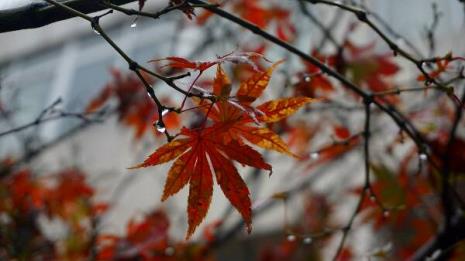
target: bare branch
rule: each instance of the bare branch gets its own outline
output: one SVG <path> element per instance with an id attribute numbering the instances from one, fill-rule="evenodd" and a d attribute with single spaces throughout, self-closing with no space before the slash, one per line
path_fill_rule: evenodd
<path id="1" fill-rule="evenodd" d="M 37 28 L 56 22 L 76 17 L 75 13 L 66 12 L 62 8 L 44 3 L 35 3 L 33 4 L 18 8 L 9 10 L 0 10 L 0 33 L 26 29 Z M 84 14 L 91 13 L 107 9 L 107 7 L 98 3 L 98 1 L 92 0 L 64 0 L 59 2 Z M 134 0 L 113 0 L 112 3 L 117 6 L 136 1 Z"/>
<path id="2" fill-rule="evenodd" d="M 41 125 L 44 123 L 64 118 L 74 118 L 82 120 L 84 122 L 101 122 L 102 120 L 101 116 L 105 115 L 105 109 L 102 110 L 95 113 L 91 113 L 96 117 L 89 117 L 93 115 L 88 115 L 81 113 L 68 112 L 55 108 L 63 101 L 59 98 L 48 106 L 42 110 L 36 118 L 31 122 L 18 127 L 13 128 L 4 132 L 0 132 L 0 138 L 4 137 L 10 134 L 20 132 L 29 128 Z"/>

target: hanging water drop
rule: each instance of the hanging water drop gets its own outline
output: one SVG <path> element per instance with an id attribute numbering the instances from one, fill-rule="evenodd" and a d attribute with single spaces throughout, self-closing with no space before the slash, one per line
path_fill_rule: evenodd
<path id="1" fill-rule="evenodd" d="M 401 37 L 397 37 L 395 41 L 398 46 L 402 47 L 406 45 L 405 39 Z"/>
<path id="2" fill-rule="evenodd" d="M 383 216 L 386 218 L 389 217 L 390 214 L 388 210 L 386 210 L 383 212 Z"/>
<path id="3" fill-rule="evenodd" d="M 420 160 L 424 161 L 427 160 L 427 155 L 425 153 L 421 153 L 419 156 Z"/>
<path id="4" fill-rule="evenodd" d="M 166 128 L 163 122 L 162 121 L 158 121 L 155 123 L 155 127 L 158 132 L 163 133 L 165 132 Z"/>
<path id="5" fill-rule="evenodd" d="M 305 237 L 303 241 L 303 243 L 307 245 L 312 243 L 312 238 L 310 237 Z"/>
<path id="6" fill-rule="evenodd" d="M 132 28 L 136 28 L 137 26 L 137 22 L 135 21 L 129 26 Z"/>
<path id="7" fill-rule="evenodd" d="M 291 242 L 295 241 L 296 240 L 296 236 L 292 234 L 291 234 L 287 236 L 287 240 Z"/>
<path id="8" fill-rule="evenodd" d="M 213 96 L 212 94 L 205 92 L 203 92 L 200 94 L 202 98 L 209 98 Z"/>
<path id="9" fill-rule="evenodd" d="M 99 35 L 101 34 L 97 31 L 99 30 L 93 29 L 93 32 L 98 35 Z"/>
<path id="10" fill-rule="evenodd" d="M 162 116 L 165 116 L 170 110 L 166 108 L 164 108 L 161 113 Z"/>
<path id="11" fill-rule="evenodd" d="M 310 158 L 315 160 L 316 159 L 320 158 L 319 157 L 319 153 L 318 152 L 314 152 L 310 154 Z"/>

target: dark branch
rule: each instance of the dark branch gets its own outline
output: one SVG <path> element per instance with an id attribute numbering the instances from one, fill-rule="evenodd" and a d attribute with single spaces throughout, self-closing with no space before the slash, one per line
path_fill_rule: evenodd
<path id="1" fill-rule="evenodd" d="M 82 120 L 84 122 L 100 122 L 103 120 L 102 116 L 106 114 L 105 110 L 100 111 L 96 113 L 93 113 L 92 118 L 91 115 L 86 115 L 83 113 L 77 113 L 62 111 L 61 109 L 55 108 L 63 101 L 59 98 L 48 106 L 42 110 L 36 118 L 32 121 L 26 124 L 16 127 L 14 127 L 6 131 L 0 132 L 0 139 L 11 134 L 23 131 L 24 130 L 41 125 L 47 122 L 56 120 L 64 118 L 74 118 Z"/>
<path id="2" fill-rule="evenodd" d="M 45 3 L 37 3 L 14 9 L 0 11 L 0 33 L 26 29 L 38 28 L 52 23 L 76 17 L 76 14 L 70 13 L 57 6 L 52 5 Z M 107 7 L 100 4 L 95 0 L 64 0 L 59 2 L 65 4 L 71 8 L 85 14 L 91 13 L 107 9 Z M 134 0 L 113 0 L 112 3 L 117 6 L 136 1 Z"/>

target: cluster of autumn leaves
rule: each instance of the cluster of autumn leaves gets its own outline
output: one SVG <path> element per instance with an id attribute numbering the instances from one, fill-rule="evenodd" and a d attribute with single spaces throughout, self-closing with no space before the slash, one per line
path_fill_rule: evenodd
<path id="1" fill-rule="evenodd" d="M 255 147 L 271 150 L 301 159 L 306 171 L 317 165 L 329 162 L 360 145 L 362 138 L 353 127 L 331 122 L 335 142 L 321 148 L 312 156 L 308 145 L 319 128 L 304 122 L 292 126 L 286 119 L 310 102 L 331 100 L 333 94 L 340 91 L 339 87 L 314 65 L 303 62 L 303 69 L 295 74 L 297 80 L 291 83 L 293 96 L 260 103 L 273 74 L 282 60 L 264 68 L 254 60 L 261 59 L 269 45 L 263 44 L 252 52 L 232 53 L 207 62 L 192 61 L 179 57 L 169 57 L 151 62 L 167 62 L 166 66 L 176 70 L 190 70 L 198 78 L 207 70 L 216 68 L 216 76 L 209 84 L 192 83 L 186 91 L 198 94 L 190 101 L 200 120 L 181 127 L 180 109 L 170 100 L 160 100 L 164 106 L 177 109 L 162 115 L 166 130 L 180 129 L 175 138 L 157 149 L 145 161 L 132 168 L 150 167 L 173 161 L 168 172 L 162 195 L 162 202 L 188 185 L 187 229 L 186 238 L 190 238 L 207 214 L 210 205 L 214 179 L 229 201 L 241 215 L 250 233 L 252 222 L 250 191 L 237 169 L 237 163 L 272 173 L 272 167 Z M 94 189 L 84 181 L 84 173 L 74 169 L 68 169 L 56 174 L 55 185 L 49 186 L 25 170 L 2 176 L 0 183 L 2 221 L 7 216 L 9 224 L 2 226 L 1 244 L 19 242 L 15 234 L 19 228 L 26 228 L 33 233 L 23 249 L 30 252 L 18 253 L 27 258 L 29 254 L 54 247 L 35 224 L 38 213 L 44 213 L 50 218 L 58 217 L 65 221 L 73 233 L 52 253 L 60 258 L 84 258 L 89 256 L 97 245 L 96 255 L 98 259 L 133 258 L 172 260 L 182 258 L 203 260 L 208 257 L 208 246 L 183 243 L 173 244 L 168 235 L 169 219 L 163 211 L 155 210 L 139 222 L 130 221 L 124 236 L 106 234 L 93 238 L 89 226 L 107 210 L 107 204 L 93 202 Z M 402 232 L 406 236 L 388 235 L 392 243 L 397 246 L 397 257 L 407 258 L 437 232 L 435 224 L 442 217 L 437 202 L 424 205 L 424 198 L 432 196 L 438 188 L 430 185 L 438 181 L 438 174 L 427 168 L 429 175 L 418 175 L 412 180 L 412 166 L 417 165 L 417 149 L 412 149 L 401 161 L 398 169 L 389 168 L 381 163 L 370 163 L 372 194 L 361 203 L 361 221 L 374 226 L 375 230 L 390 233 Z M 105 86 L 100 94 L 88 103 L 87 112 L 99 110 L 111 99 L 117 100 L 115 111 L 121 123 L 133 129 L 136 141 L 151 131 L 162 137 L 152 125 L 159 120 L 158 108 L 146 92 L 145 86 L 136 76 L 112 70 L 113 81 Z M 341 52 L 325 55 L 315 50 L 311 52 L 313 56 L 347 77 L 357 85 L 374 93 L 393 90 L 392 80 L 400 70 L 390 55 L 374 54 L 374 43 L 363 46 L 356 45 L 347 38 L 341 44 Z M 305 205 L 302 219 L 286 228 L 295 233 L 275 247 L 271 247 L 263 252 L 263 260 L 279 260 L 296 258 L 300 245 L 326 228 L 338 226 L 331 214 L 336 206 L 324 195 L 311 194 Z M 264 5 L 259 1 L 244 0 L 227 2 L 234 13 L 262 28 L 274 27 L 276 36 L 285 41 L 292 41 L 296 36 L 296 29 L 290 21 L 290 12 L 273 4 Z M 450 168 L 453 173 L 465 173 L 463 165 L 465 142 L 460 136 L 451 146 Z M 451 63 L 463 60 L 449 55 L 434 59 L 428 72 L 428 78 L 438 79 L 449 71 Z M 442 166 L 440 155 L 446 150 L 447 133 L 442 129 L 428 142 L 433 151 L 431 160 L 437 165 Z M 247 67 L 248 74 L 236 84 L 227 76 L 224 63 L 234 63 L 234 69 Z M 181 0 L 170 0 L 171 5 L 181 5 L 181 9 L 191 20 L 195 15 L 193 7 Z M 399 95 L 385 95 L 380 101 L 396 105 L 403 101 Z M 196 19 L 198 24 L 208 23 L 212 16 L 210 12 L 202 12 Z M 272 129 L 273 125 L 284 131 L 289 138 L 287 143 Z M 340 260 L 349 260 L 353 255 L 348 247 L 341 252 Z M 451 121 L 453 114 L 445 104 L 441 115 Z M 204 232 L 204 241 L 214 241 L 213 231 Z M 312 256 L 326 240 L 319 238 L 321 245 L 312 244 Z M 402 133 L 392 143 L 392 148 L 403 142 Z M 142 75 L 151 86 L 157 81 L 148 75 Z M 362 187 L 348 190 L 350 195 L 361 193 Z M 419 75 L 416 81 L 423 82 L 428 80 L 425 75 Z M 139 0 L 141 10 L 146 1 Z M 419 114 L 412 114 L 408 117 L 415 119 Z"/>
<path id="2" fill-rule="evenodd" d="M 91 185 L 86 178 L 87 174 L 76 168 L 69 168 L 61 170 L 46 176 L 37 175 L 36 171 L 30 169 L 14 170 L 12 168 L 16 162 L 10 158 L 0 162 L 0 238 L 0 260 L 8 260 L 12 258 L 50 260 L 82 260 L 90 258 L 97 260 L 141 259 L 146 260 L 209 260 L 208 245 L 174 241 L 169 235 L 170 221 L 164 209 L 155 209 L 139 220 L 132 218 L 128 222 L 124 236 L 105 232 L 100 219 L 108 212 L 111 207 L 109 203 L 96 199 L 99 193 Z M 204 238 L 208 240 L 208 232 L 204 230 Z"/>
<path id="3" fill-rule="evenodd" d="M 215 99 L 208 108 L 203 110 L 205 114 L 213 124 L 202 123 L 198 128 L 183 128 L 178 138 L 159 148 L 142 163 L 135 168 L 158 165 L 176 159 L 169 171 L 162 198 L 164 200 L 177 192 L 189 182 L 188 215 L 188 226 L 187 238 L 189 238 L 206 215 L 211 201 L 213 185 L 213 174 L 225 195 L 231 203 L 241 214 L 251 232 L 251 202 L 249 196 L 249 191 L 234 165 L 233 161 L 256 168 L 271 171 L 271 166 L 265 162 L 260 154 L 243 141 L 247 141 L 262 148 L 292 155 L 284 141 L 274 132 L 261 124 L 278 121 L 296 112 L 299 108 L 314 100 L 307 97 L 295 97 L 270 101 L 253 108 L 251 104 L 263 93 L 269 82 L 272 72 L 279 63 L 276 63 L 264 72 L 256 72 L 246 81 L 241 84 L 235 96 L 231 96 L 231 83 L 219 63 L 213 86 L 213 94 Z M 204 104 L 207 100 L 201 100 L 198 105 L 205 108 Z"/>
<path id="4" fill-rule="evenodd" d="M 186 237 L 190 237 L 206 215 L 211 201 L 214 175 L 218 184 L 231 203 L 241 214 L 250 232 L 251 228 L 251 204 L 248 188 L 240 176 L 233 162 L 265 170 L 271 171 L 271 166 L 265 162 L 260 154 L 246 143 L 296 157 L 281 138 L 264 125 L 280 121 L 291 115 L 306 104 L 315 101 L 312 97 L 319 88 L 325 92 L 333 90 L 332 84 L 315 66 L 308 65 L 309 81 L 305 75 L 302 82 L 298 84 L 296 90 L 306 95 L 269 101 L 257 106 L 252 105 L 262 94 L 268 85 L 273 72 L 282 61 L 275 63 L 265 70 L 259 70 L 252 58 L 263 57 L 259 53 L 228 54 L 213 61 L 201 62 L 194 62 L 178 57 L 169 57 L 152 62 L 166 61 L 168 66 L 174 69 L 188 69 L 199 72 L 196 81 L 202 73 L 214 66 L 218 67 L 210 92 L 204 91 L 204 96 L 213 97 L 212 99 L 194 99 L 194 102 L 203 113 L 205 118 L 198 126 L 191 128 L 182 128 L 176 139 L 159 148 L 142 163 L 133 168 L 153 166 L 175 160 L 168 174 L 165 185 L 162 200 L 165 200 L 189 184 L 188 212 L 188 231 Z M 101 94 L 89 104 L 88 111 L 94 110 L 102 105 L 112 94 L 117 96 L 120 101 L 119 114 L 124 116 L 123 121 L 136 126 L 136 137 L 140 137 L 146 128 L 150 115 L 156 115 L 154 105 L 150 105 L 150 98 L 142 93 L 142 86 L 130 82 L 136 79 L 127 79 L 127 84 L 123 82 L 119 74 L 115 74 L 118 88 L 107 86 Z M 357 48 L 348 42 L 351 58 L 356 60 L 343 68 L 351 69 L 357 83 L 364 81 L 375 89 L 387 89 L 386 83 L 379 76 L 395 74 L 398 68 L 388 61 L 387 57 L 381 56 L 367 60 L 361 54 L 368 51 L 373 47 Z M 251 64 L 254 70 L 251 76 L 240 83 L 234 96 L 230 92 L 234 89 L 221 65 L 226 62 Z M 125 107 L 125 101 L 137 95 L 143 95 L 142 103 L 138 104 L 135 113 L 145 115 L 134 119 Z M 318 56 L 322 59 L 330 60 L 334 63 L 341 59 Z M 342 146 L 342 152 L 350 147 Z M 374 71 L 367 71 L 366 68 L 373 68 Z M 194 82 L 187 91 L 192 90 Z M 329 158 L 336 154 L 332 153 Z"/>
<path id="5" fill-rule="evenodd" d="M 197 62 L 178 57 L 169 57 L 151 62 L 166 62 L 165 66 L 175 70 L 190 70 L 196 73 L 195 80 L 206 71 L 216 66 L 216 74 L 209 86 L 197 86 L 195 81 L 188 87 L 188 91 L 195 91 L 201 95 L 192 99 L 194 106 L 202 115 L 201 120 L 190 127 L 183 127 L 173 140 L 157 149 L 142 163 L 132 168 L 138 168 L 154 166 L 175 160 L 168 173 L 162 196 L 162 202 L 188 185 L 189 189 L 188 206 L 188 229 L 185 237 L 189 238 L 207 214 L 213 192 L 213 175 L 225 195 L 231 203 L 241 214 L 250 232 L 251 228 L 251 203 L 248 189 L 234 164 L 238 163 L 271 172 L 272 168 L 250 144 L 299 158 L 290 151 L 287 144 L 271 129 L 266 125 L 282 122 L 305 104 L 319 100 L 311 97 L 328 97 L 336 90 L 331 81 L 314 66 L 309 64 L 304 72 L 300 73 L 299 81 L 295 83 L 295 96 L 268 101 L 258 105 L 253 105 L 266 89 L 275 70 L 284 61 L 279 61 L 264 69 L 256 64 L 256 59 L 265 58 L 260 54 L 252 52 L 245 53 L 231 53 L 211 61 Z M 100 95 L 90 102 L 87 110 L 92 111 L 101 108 L 110 97 L 116 97 L 119 101 L 117 111 L 121 121 L 125 124 L 134 127 L 137 139 L 141 137 L 158 119 L 157 109 L 150 97 L 146 95 L 143 85 L 133 76 L 124 76 L 114 70 L 114 81 L 104 88 Z M 386 80 L 387 76 L 395 75 L 399 69 L 386 55 L 371 55 L 374 44 L 358 48 L 348 40 L 345 45 L 348 52 L 343 56 L 324 56 L 315 52 L 313 54 L 321 60 L 353 78 L 354 83 L 370 88 L 374 92 L 388 90 L 393 86 Z M 356 147 L 361 142 L 358 135 L 351 136 L 350 130 L 342 126 L 334 126 L 335 137 L 344 142 L 340 144 L 333 144 L 320 150 L 317 158 L 307 165 L 307 169 L 330 160 Z M 251 73 L 235 87 L 223 69 L 223 63 L 246 64 Z M 168 130 L 179 127 L 180 121 L 175 112 L 170 112 L 164 118 Z M 384 102 L 399 103 L 398 96 L 387 97 Z M 148 82 L 153 83 L 153 79 L 146 75 Z"/>
<path id="6" fill-rule="evenodd" d="M 282 61 L 272 64 L 267 69 L 256 63 L 256 59 L 262 59 L 263 55 L 254 52 L 229 54 L 211 61 L 197 62 L 178 57 L 169 57 L 151 62 L 166 62 L 165 66 L 175 70 L 190 70 L 196 78 L 207 70 L 216 67 L 216 74 L 212 82 L 189 85 L 187 90 L 200 94 L 190 100 L 201 118 L 187 127 L 182 127 L 173 140 L 157 149 L 145 161 L 133 168 L 149 167 L 175 160 L 168 173 L 162 197 L 164 201 L 188 185 L 189 189 L 187 216 L 188 220 L 187 239 L 191 236 L 207 214 L 211 199 L 214 178 L 226 197 L 242 216 L 250 232 L 252 223 L 250 193 L 234 164 L 238 163 L 271 172 L 272 168 L 251 145 L 297 157 L 283 140 L 269 127 L 275 123 L 289 134 L 289 144 L 307 144 L 318 128 L 306 125 L 289 127 L 286 118 L 308 103 L 330 99 L 332 94 L 338 90 L 332 81 L 315 66 L 304 63 L 305 69 L 297 74 L 298 79 L 294 84 L 294 96 L 270 101 L 256 105 L 269 83 L 273 73 Z M 412 232 L 423 231 L 423 235 L 409 243 L 409 248 L 401 248 L 399 255 L 407 257 L 435 231 L 428 223 L 406 210 L 405 206 L 416 208 L 422 204 L 421 197 L 432 192 L 426 179 L 418 177 L 415 189 L 405 176 L 414 159 L 411 155 L 402 163 L 399 177 L 383 165 L 372 165 L 372 171 L 376 177 L 372 184 L 372 190 L 378 201 L 364 200 L 361 210 L 366 210 L 366 222 L 376 221 L 376 229 L 382 230 L 388 224 L 395 231 L 405 229 L 405 223 L 415 228 Z M 393 85 L 388 79 L 398 72 L 399 68 L 388 55 L 373 54 L 373 44 L 360 47 L 349 41 L 343 44 L 347 52 L 326 56 L 314 51 L 313 55 L 342 73 L 350 76 L 355 83 L 374 92 L 391 90 Z M 100 95 L 89 104 L 88 110 L 92 111 L 102 107 L 109 98 L 114 97 L 119 101 L 117 111 L 121 122 L 134 128 L 138 139 L 158 120 L 157 108 L 146 94 L 144 87 L 134 76 L 124 76 L 114 71 L 114 81 L 105 88 Z M 303 161 L 310 159 L 306 164 L 306 169 L 328 162 L 358 146 L 361 140 L 360 134 L 353 133 L 343 125 L 334 125 L 333 130 L 336 143 L 321 148 L 313 159 L 306 148 L 298 153 Z M 248 74 L 235 87 L 223 68 L 225 63 L 232 63 L 237 67 L 247 67 Z M 168 130 L 179 128 L 181 122 L 176 112 L 172 111 L 163 117 Z M 396 104 L 401 102 L 398 96 L 387 96 L 381 101 Z M 445 145 L 433 140 L 431 145 L 440 152 Z M 414 196 L 402 192 L 413 189 L 420 191 Z M 282 246 L 295 248 L 296 244 L 285 241 Z M 431 76 L 439 77 L 442 72 L 431 71 Z M 288 250 L 289 259 L 295 253 Z M 343 249 L 349 257 L 350 249 Z M 360 193 L 359 188 L 350 192 Z M 460 157 L 461 153 L 454 153 L 455 157 Z M 446 71 L 439 65 L 437 70 Z M 148 82 L 154 83 L 147 75 Z M 454 170 L 462 171 L 458 166 Z M 437 59 L 442 64 L 443 59 Z M 143 120 L 136 120 L 142 116 Z"/>
<path id="7" fill-rule="evenodd" d="M 1 248 L 0 259 L 8 259 L 12 257 L 19 257 L 26 259 L 41 258 L 45 260 L 63 259 L 81 259 L 89 256 L 92 245 L 92 234 L 89 230 L 95 220 L 109 208 L 106 203 L 93 201 L 95 190 L 87 183 L 85 174 L 77 169 L 65 169 L 48 176 L 37 177 L 34 171 L 27 169 L 11 172 L 10 168 L 15 162 L 11 159 L 0 162 L 0 195 L 2 199 L 0 203 L 1 222 L 0 241 Z M 61 227 L 68 233 L 52 241 L 47 235 L 60 232 L 60 228 L 56 226 L 59 219 Z M 40 220 L 48 220 L 56 225 L 49 227 L 45 226 L 47 230 L 41 227 Z"/>
<path id="8" fill-rule="evenodd" d="M 211 99 L 196 99 L 197 106 L 204 115 L 204 119 L 198 126 L 190 128 L 183 127 L 176 139 L 160 147 L 141 164 L 133 168 L 138 168 L 158 165 L 176 159 L 168 173 L 162 197 L 163 201 L 189 184 L 188 212 L 188 226 L 187 239 L 191 236 L 206 215 L 210 204 L 213 190 L 213 175 L 225 195 L 231 203 L 241 213 L 250 233 L 251 229 L 251 202 L 248 189 L 233 162 L 272 172 L 272 166 L 265 162 L 261 154 L 246 143 L 250 143 L 262 148 L 275 151 L 293 156 L 285 142 L 274 132 L 264 124 L 279 121 L 293 114 L 301 107 L 315 100 L 308 97 L 292 97 L 269 101 L 257 106 L 253 105 L 254 101 L 260 97 L 268 85 L 273 72 L 281 61 L 274 64 L 264 71 L 258 69 L 247 79 L 240 84 L 235 95 L 231 94 L 232 89 L 231 82 L 221 65 L 224 61 L 234 61 L 234 55 L 222 57 L 214 62 L 195 63 L 178 57 L 170 57 L 166 59 L 172 68 L 185 68 L 197 70 L 201 73 L 215 65 L 217 66 L 216 75 L 213 82 L 210 95 Z M 140 87 L 135 84 L 131 84 L 130 79 L 122 82 L 120 74 L 116 74 L 116 81 L 120 83 L 118 90 L 108 85 L 99 96 L 89 104 L 88 111 L 94 110 L 103 104 L 113 93 L 120 99 L 119 114 L 124 115 L 123 122 L 132 122 L 132 115 L 124 105 L 124 101 L 136 95 L 140 95 L 140 91 L 129 89 Z M 148 121 L 150 116 L 154 114 L 152 104 L 152 110 L 147 110 L 145 105 L 151 102 L 147 95 L 143 95 L 142 103 L 133 108 L 135 114 L 139 116 L 139 120 Z M 136 136 L 140 137 L 146 125 L 136 124 Z M 258 54 L 245 54 L 247 58 L 259 56 Z"/>

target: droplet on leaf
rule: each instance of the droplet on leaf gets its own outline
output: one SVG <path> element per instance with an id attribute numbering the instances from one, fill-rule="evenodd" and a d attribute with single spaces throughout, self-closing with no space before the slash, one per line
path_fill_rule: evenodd
<path id="1" fill-rule="evenodd" d="M 161 121 L 157 121 L 155 124 L 155 126 L 158 132 L 164 133 L 166 129 L 166 128 L 163 122 Z"/>
<path id="2" fill-rule="evenodd" d="M 291 242 L 295 241 L 296 240 L 296 236 L 292 234 L 291 234 L 287 236 L 287 240 Z"/>
<path id="3" fill-rule="evenodd" d="M 310 158 L 315 160 L 316 159 L 320 158 L 319 157 L 319 153 L 318 152 L 314 152 L 310 154 Z"/>
<path id="4" fill-rule="evenodd" d="M 304 244 L 308 244 L 307 245 L 312 243 L 312 238 L 310 237 L 305 237 L 303 241 Z"/>
<path id="5" fill-rule="evenodd" d="M 304 79 L 305 82 L 310 82 L 311 81 L 311 77 L 309 76 L 305 76 Z"/>

